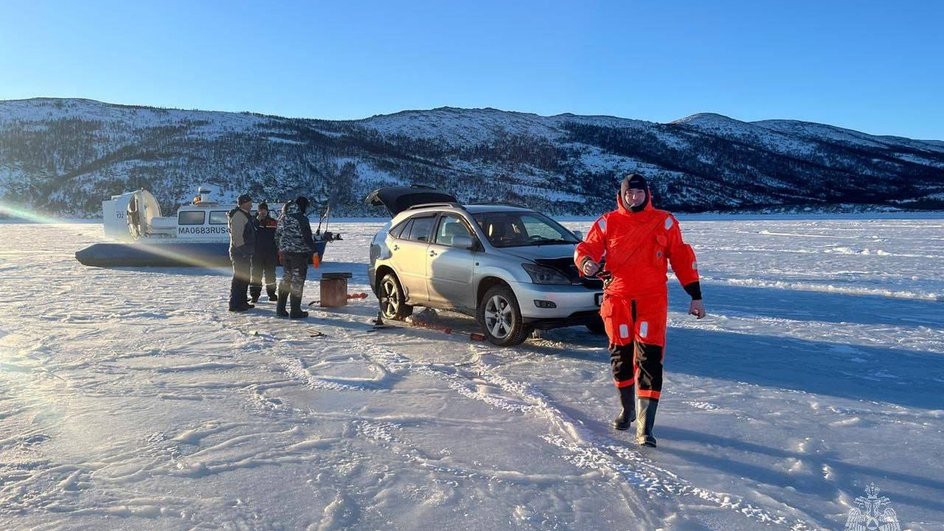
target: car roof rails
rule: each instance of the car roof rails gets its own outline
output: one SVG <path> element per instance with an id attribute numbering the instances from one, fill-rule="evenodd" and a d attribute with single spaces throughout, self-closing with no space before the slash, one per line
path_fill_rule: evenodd
<path id="1" fill-rule="evenodd" d="M 525 205 L 518 204 L 514 203 L 504 202 L 490 202 L 488 203 L 470 203 L 469 206 L 503 206 L 519 208 L 533 210 L 532 208 Z"/>
<path id="2" fill-rule="evenodd" d="M 452 202 L 438 202 L 434 203 L 427 203 L 414 205 L 407 208 L 406 210 L 411 210 L 416 209 L 436 207 L 445 207 L 445 206 L 457 208 L 462 210 L 466 210 L 464 206 L 458 203 Z"/>

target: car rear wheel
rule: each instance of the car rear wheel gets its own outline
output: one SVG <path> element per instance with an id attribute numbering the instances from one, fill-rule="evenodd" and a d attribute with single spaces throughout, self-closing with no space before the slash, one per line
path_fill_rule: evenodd
<path id="1" fill-rule="evenodd" d="M 492 343 L 499 346 L 513 346 L 522 343 L 528 336 L 531 330 L 523 322 L 519 306 L 513 291 L 505 285 L 497 285 L 489 289 L 477 306 L 476 313 L 477 320 L 482 326 L 487 339 Z"/>
<path id="2" fill-rule="evenodd" d="M 378 295 L 381 313 L 384 318 L 389 319 L 401 320 L 412 314 L 413 310 L 413 306 L 405 304 L 405 296 L 402 287 L 394 273 L 387 273 L 382 278 L 379 286 Z"/>

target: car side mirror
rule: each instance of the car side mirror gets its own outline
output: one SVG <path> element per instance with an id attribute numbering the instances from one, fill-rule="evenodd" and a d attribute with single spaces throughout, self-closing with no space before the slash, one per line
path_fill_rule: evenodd
<path id="1" fill-rule="evenodd" d="M 473 239 L 467 235 L 457 235 L 453 237 L 452 246 L 456 248 L 465 249 L 472 249 L 474 245 Z"/>
<path id="2" fill-rule="evenodd" d="M 577 239 L 582 241 L 584 236 L 583 237 L 583 233 L 581 231 L 577 230 L 578 231 L 573 231 L 574 237 L 575 235 Z"/>

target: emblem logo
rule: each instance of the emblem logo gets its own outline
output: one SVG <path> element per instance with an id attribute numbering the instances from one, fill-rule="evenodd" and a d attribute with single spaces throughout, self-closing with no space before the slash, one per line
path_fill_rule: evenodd
<path id="1" fill-rule="evenodd" d="M 856 506 L 850 510 L 845 528 L 846 531 L 900 531 L 900 526 L 895 511 L 891 508 L 889 499 L 883 496 L 877 496 L 880 490 L 871 482 L 866 489 L 867 497 L 855 497 Z"/>

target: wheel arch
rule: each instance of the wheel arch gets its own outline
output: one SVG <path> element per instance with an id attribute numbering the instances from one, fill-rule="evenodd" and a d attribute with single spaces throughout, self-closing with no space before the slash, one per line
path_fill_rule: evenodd
<path id="1" fill-rule="evenodd" d="M 384 276 L 388 273 L 393 273 L 399 280 L 399 275 L 397 275 L 393 268 L 388 265 L 382 265 L 377 267 L 374 278 L 374 284 L 372 287 L 375 293 L 379 293 L 380 282 L 383 280 Z"/>
<path id="2" fill-rule="evenodd" d="M 476 291 L 476 306 L 480 305 L 486 292 L 493 287 L 497 285 L 503 285 L 511 289 L 510 284 L 504 280 L 498 277 L 486 277 L 481 280 Z"/>

